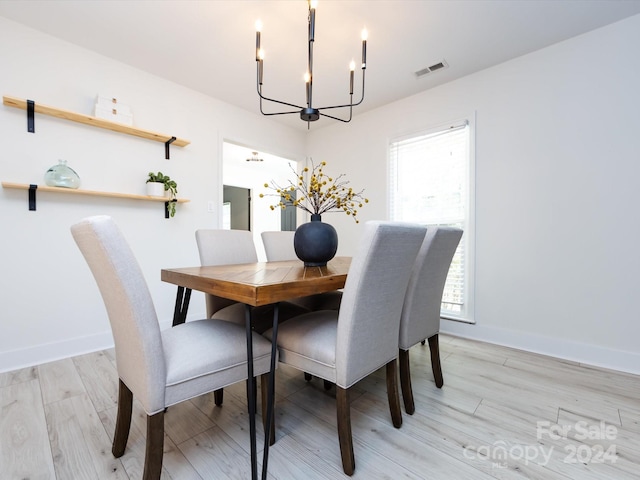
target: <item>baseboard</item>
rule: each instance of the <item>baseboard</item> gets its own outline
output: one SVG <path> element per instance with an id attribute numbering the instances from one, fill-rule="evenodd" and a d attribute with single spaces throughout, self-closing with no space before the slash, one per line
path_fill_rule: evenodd
<path id="1" fill-rule="evenodd" d="M 105 332 L 88 336 L 74 338 L 58 342 L 35 346 L 23 349 L 4 352 L 0 352 L 0 373 L 34 366 L 74 356 L 97 351 L 113 347 L 113 338 L 110 330 Z"/>
<path id="2" fill-rule="evenodd" d="M 553 338 L 521 332 L 477 325 L 442 319 L 440 332 L 457 336 L 541 354 L 563 359 L 597 367 L 640 375 L 640 353 L 621 351 L 572 341 L 565 339 Z"/>
<path id="3" fill-rule="evenodd" d="M 109 331 L 82 337 L 78 337 L 58 342 L 34 346 L 18 350 L 0 352 L 0 373 L 21 369 L 54 361 L 114 347 L 113 334 Z M 194 320 L 205 318 L 205 314 L 201 310 L 188 313 L 187 320 Z M 159 320 L 161 330 L 172 327 L 172 319 L 168 317 Z"/>

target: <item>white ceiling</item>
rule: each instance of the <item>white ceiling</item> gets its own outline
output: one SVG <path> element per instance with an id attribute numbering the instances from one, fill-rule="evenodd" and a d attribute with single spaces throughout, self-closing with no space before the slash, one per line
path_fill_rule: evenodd
<path id="1" fill-rule="evenodd" d="M 341 104 L 348 102 L 348 64 L 353 58 L 358 64 L 361 54 L 360 31 L 365 26 L 368 31 L 366 93 L 364 103 L 353 111 L 355 115 L 633 15 L 640 14 L 640 0 L 320 0 L 317 8 L 314 53 L 314 107 Z M 255 42 L 255 19 L 263 22 L 262 44 L 265 54 L 264 95 L 300 105 L 305 103 L 303 76 L 307 60 L 307 2 L 303 0 L 274 1 L 122 0 L 0 0 L 0 15 L 253 112 L 259 111 L 256 89 Z M 266 118 L 304 129 L 308 127 L 296 114 Z M 417 79 L 414 72 L 446 59 L 449 67 Z M 335 121 L 322 118 L 310 128 L 320 128 Z M 362 81 L 356 76 L 356 94 Z"/>

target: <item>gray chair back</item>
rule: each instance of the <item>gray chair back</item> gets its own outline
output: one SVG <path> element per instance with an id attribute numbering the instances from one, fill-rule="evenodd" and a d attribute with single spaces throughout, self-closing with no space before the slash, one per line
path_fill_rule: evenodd
<path id="1" fill-rule="evenodd" d="M 295 233 L 294 231 L 266 231 L 261 233 L 262 240 L 265 250 L 267 261 L 278 261 L 297 260 L 293 241 Z"/>
<path id="2" fill-rule="evenodd" d="M 366 222 L 359 249 L 352 260 L 338 315 L 336 353 L 336 385 L 347 388 L 398 356 L 398 336 L 400 317 L 405 294 L 415 259 L 425 237 L 426 227 L 398 222 Z"/>
<path id="3" fill-rule="evenodd" d="M 114 338 L 117 368 L 119 377 L 135 394 L 147 412 L 155 412 L 165 407 L 166 366 L 163 351 L 161 334 L 153 301 L 143 274 L 135 257 L 126 240 L 113 220 L 107 216 L 96 216 L 84 219 L 71 227 L 72 234 L 94 277 L 105 304 Z"/>
<path id="4" fill-rule="evenodd" d="M 463 233 L 460 228 L 429 226 L 416 260 L 406 293 L 400 323 L 399 348 L 405 350 L 422 341 L 438 333 L 440 326 L 440 314 L 443 291 L 450 265 Z"/>

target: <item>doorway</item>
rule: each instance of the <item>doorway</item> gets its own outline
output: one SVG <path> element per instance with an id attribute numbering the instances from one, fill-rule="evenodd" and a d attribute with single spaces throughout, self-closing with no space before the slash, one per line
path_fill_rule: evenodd
<path id="1" fill-rule="evenodd" d="M 286 185 L 291 179 L 295 179 L 298 170 L 296 161 L 259 151 L 259 149 L 223 141 L 223 170 L 222 174 L 224 190 L 224 211 L 223 222 L 225 228 L 248 230 L 252 231 L 260 259 L 263 253 L 261 237 L 262 231 L 295 230 L 297 223 L 297 208 L 291 205 L 285 209 L 277 208 L 273 210 L 269 206 L 276 205 L 280 200 L 278 196 L 273 196 L 264 188 L 264 184 L 274 181 L 280 185 Z M 246 212 L 242 212 L 242 206 L 247 206 Z M 259 198 L 261 193 L 265 194 L 263 198 Z M 234 197 L 227 196 L 233 193 Z"/>
<path id="2" fill-rule="evenodd" d="M 225 185 L 223 185 L 223 207 L 224 217 L 223 228 L 238 230 L 251 230 L 251 189 Z"/>

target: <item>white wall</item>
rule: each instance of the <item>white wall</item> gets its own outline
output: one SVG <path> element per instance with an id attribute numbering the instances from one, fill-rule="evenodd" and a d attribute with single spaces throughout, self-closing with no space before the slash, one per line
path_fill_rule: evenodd
<path id="1" fill-rule="evenodd" d="M 476 326 L 444 321 L 442 330 L 592 364 L 640 373 L 640 322 L 635 300 L 640 288 L 640 258 L 637 247 L 640 242 L 640 218 L 635 209 L 639 203 L 640 153 L 638 107 L 640 103 L 640 58 L 636 52 L 640 42 L 640 16 L 634 17 L 356 117 L 352 123 L 311 130 L 309 153 L 350 176 L 355 187 L 364 187 L 372 202 L 362 210 L 361 220 L 387 218 L 387 145 L 392 138 L 476 113 Z M 338 215 L 330 220 L 340 233 L 339 255 L 354 253 L 360 229 L 349 219 Z"/>
<path id="2" fill-rule="evenodd" d="M 127 237 L 146 275 L 162 327 L 170 326 L 176 287 L 160 282 L 160 268 L 199 264 L 194 232 L 198 228 L 219 228 L 221 211 L 207 214 L 207 201 L 212 200 L 221 206 L 222 139 L 231 139 L 291 158 L 305 158 L 305 135 L 209 97 L 25 27 L 0 17 L 1 94 L 23 98 L 77 112 L 92 114 L 95 96 L 99 93 L 115 94 L 132 107 L 135 126 L 191 140 L 186 148 L 171 147 L 171 160 L 165 160 L 163 144 L 36 114 L 36 134 L 26 133 L 26 111 L 0 105 L 0 127 L 3 143 L 0 159 L 0 181 L 43 184 L 44 172 L 62 158 L 81 175 L 83 189 L 143 194 L 147 172 L 160 170 L 178 181 L 179 196 L 191 199 L 190 203 L 178 205 L 176 217 L 166 220 L 160 203 L 45 193 L 37 194 L 37 212 L 27 211 L 27 191 L 0 189 L 1 220 L 0 232 L 0 372 L 102 348 L 112 344 L 110 328 L 96 285 L 68 230 L 71 224 L 91 214 L 111 214 Z M 204 300 L 200 293 L 191 300 L 190 317 L 204 316 Z"/>

